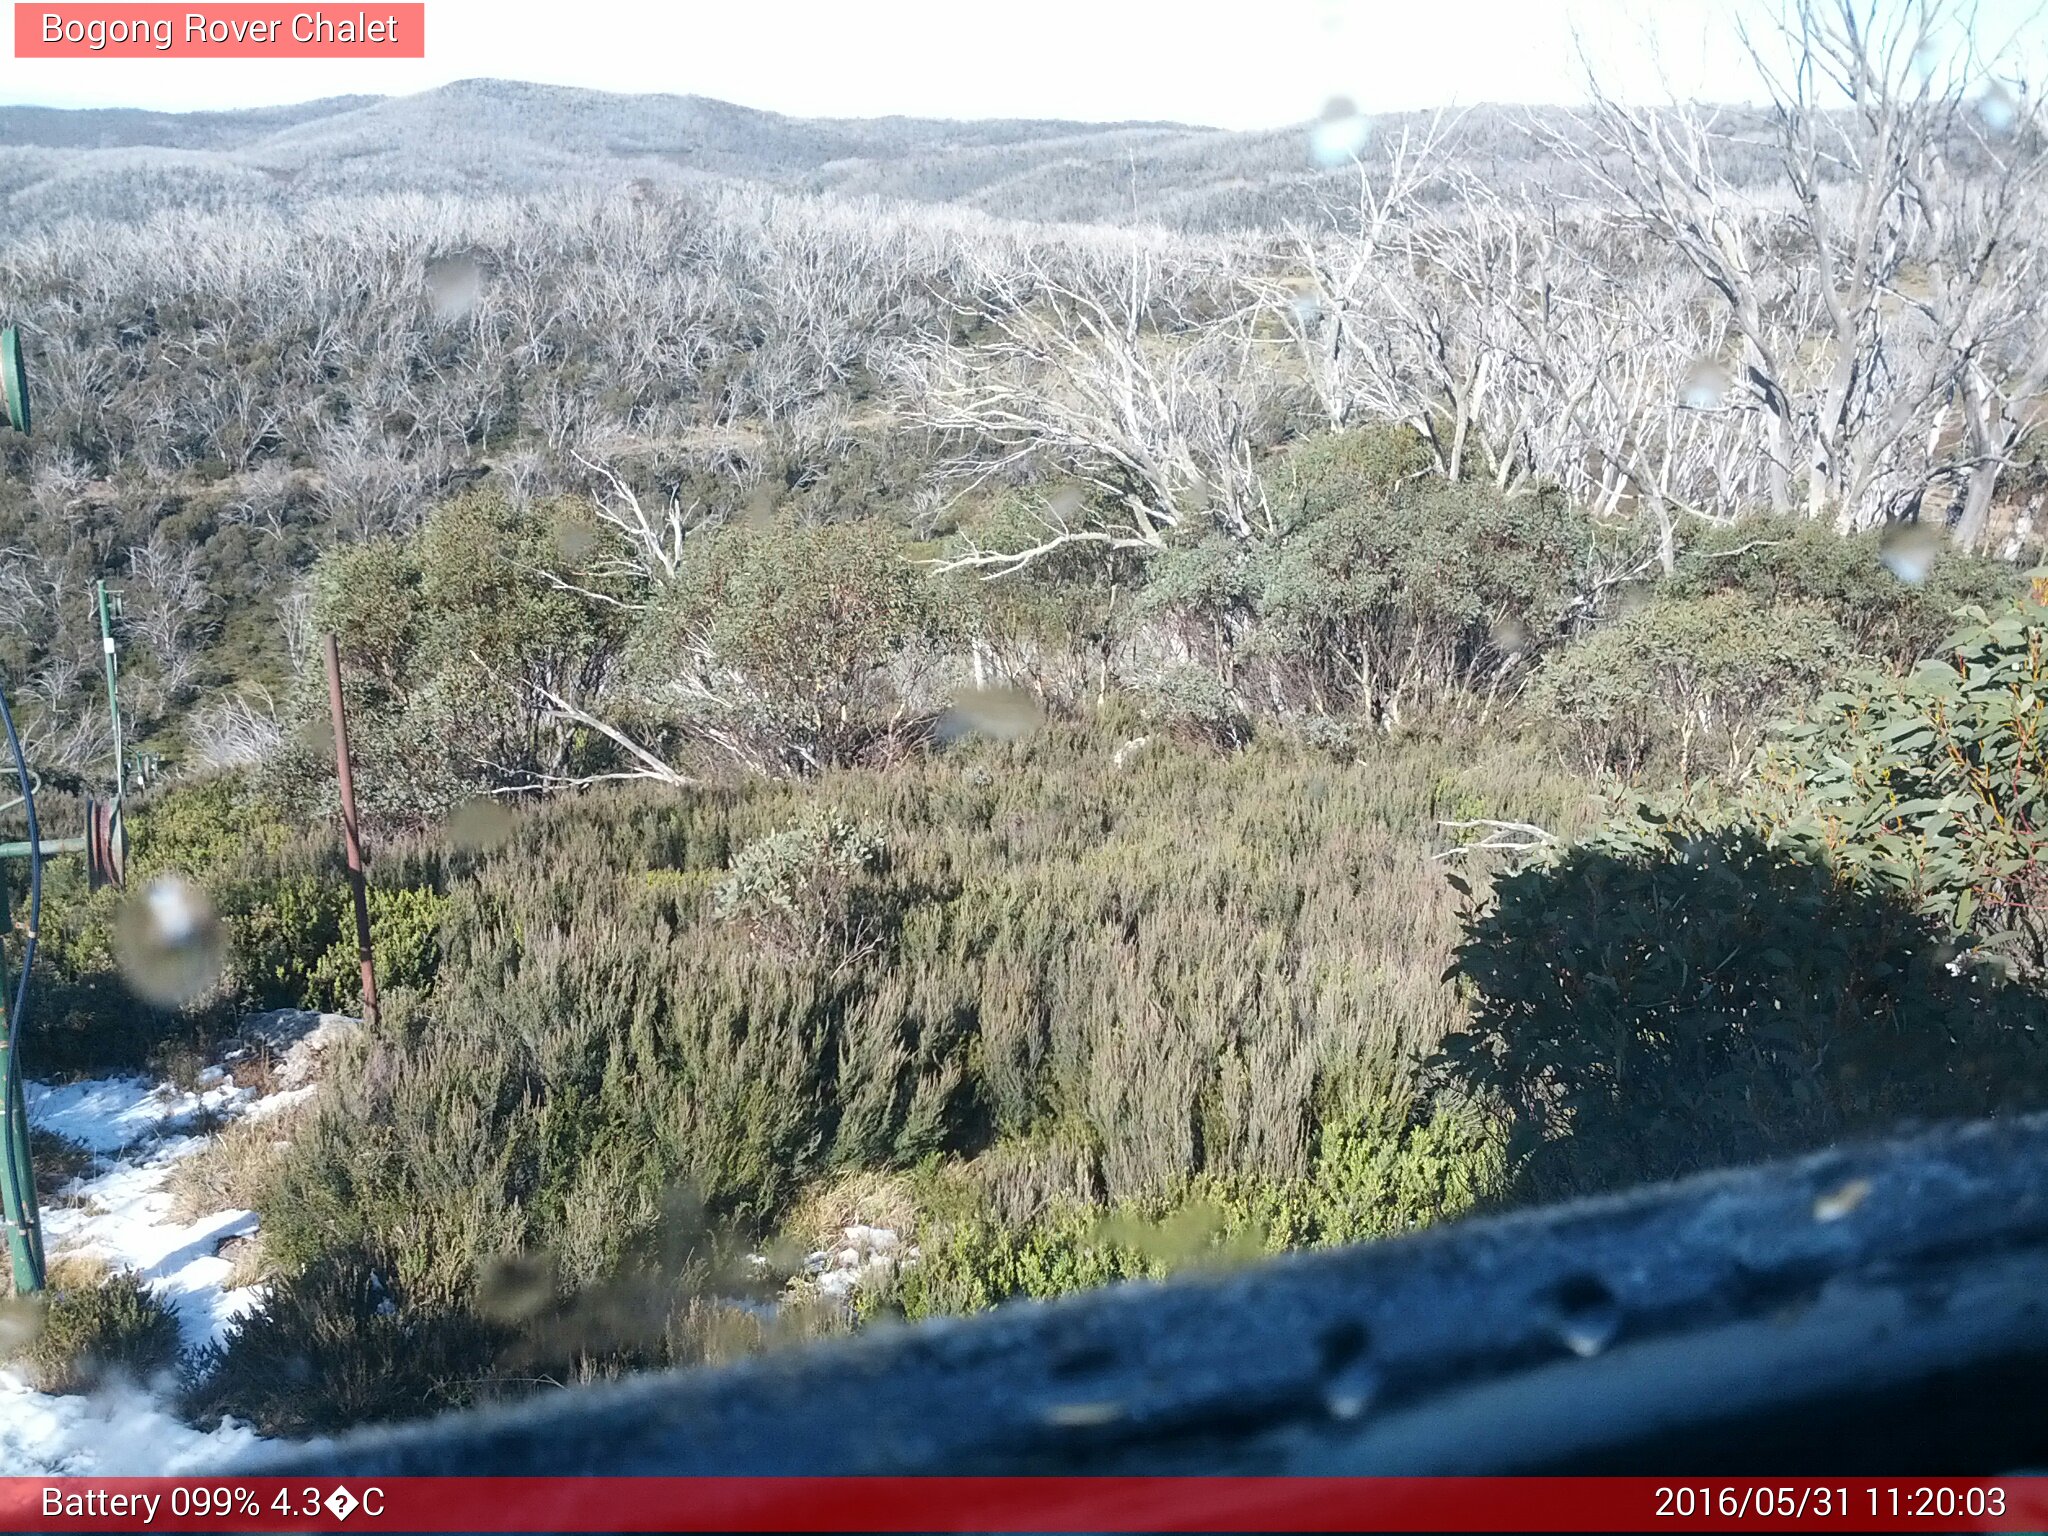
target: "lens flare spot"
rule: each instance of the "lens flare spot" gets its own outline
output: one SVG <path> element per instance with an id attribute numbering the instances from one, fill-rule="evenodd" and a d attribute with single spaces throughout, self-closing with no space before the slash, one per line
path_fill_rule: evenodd
<path id="1" fill-rule="evenodd" d="M 135 995 L 162 1007 L 178 1007 L 202 995 L 219 979 L 226 959 L 225 933 L 204 890 L 177 874 L 161 874 L 124 903 L 115 927 L 117 955 L 124 978 Z"/>
<path id="2" fill-rule="evenodd" d="M 1310 130 L 1310 153 L 1315 162 L 1324 167 L 1340 166 L 1357 160 L 1371 138 L 1371 124 L 1350 99 L 1337 96 L 1331 100 Z"/>

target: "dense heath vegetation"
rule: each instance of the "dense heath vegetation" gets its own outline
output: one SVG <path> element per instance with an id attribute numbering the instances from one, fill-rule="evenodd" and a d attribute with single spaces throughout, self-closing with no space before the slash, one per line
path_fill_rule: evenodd
<path id="1" fill-rule="evenodd" d="M 1743 122 L 1598 111 L 1525 131 L 1584 195 L 1545 203 L 1476 132 L 1374 142 L 1358 199 L 1313 228 L 1067 225 L 701 182 L 577 188 L 559 197 L 193 194 L 80 182 L 0 245 L 0 292 L 28 324 L 42 369 L 37 437 L 0 441 L 0 661 L 61 823 L 104 771 L 90 581 L 124 588 L 127 699 L 148 756 L 130 805 L 136 880 L 174 872 L 205 890 L 229 941 L 207 992 L 174 1008 L 136 996 L 122 965 L 122 901 L 61 864 L 48 875 L 33 1072 L 194 1071 L 253 1008 L 358 1006 L 316 636 L 337 636 L 352 717 L 385 1013 L 278 1135 L 227 1135 L 191 1168 L 192 1196 L 259 1208 L 267 1305 L 190 1371 L 189 1410 L 301 1434 L 660 1364 L 713 1360 L 889 1315 L 917 1317 L 1332 1242 L 1804 1148 L 1926 1117 L 2010 1112 L 2048 1099 L 2040 882 L 2048 612 L 2035 577 L 2041 329 L 2040 125 L 1979 122 L 1980 81 L 1934 103 L 1891 86 L 1857 119 L 1781 102 L 1779 149 Z M 78 1276 L 53 1304 L 40 1369 L 54 1382 L 163 1362 L 163 1321 L 134 1286 Z M 732 1305 L 780 1292 L 806 1252 L 855 1219 L 896 1229 L 920 1256 L 856 1307 Z M 1650 130 L 1731 136 L 1719 179 L 1672 188 L 1644 150 Z M 1685 233 L 1709 212 L 1767 257 L 1732 275 Z M 1891 270 L 1846 296 L 1829 277 L 1855 252 Z M 1839 222 L 1870 186 L 1893 226 Z"/>

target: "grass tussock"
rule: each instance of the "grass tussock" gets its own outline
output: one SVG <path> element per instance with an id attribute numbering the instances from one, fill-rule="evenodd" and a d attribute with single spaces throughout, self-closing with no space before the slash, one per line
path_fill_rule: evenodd
<path id="1" fill-rule="evenodd" d="M 179 1333 L 175 1315 L 153 1291 L 128 1272 L 110 1272 L 97 1262 L 73 1259 L 51 1263 L 47 1289 L 37 1297 L 18 1299 L 9 1305 L 16 1314 L 6 1363 L 18 1370 L 35 1391 L 66 1394 L 87 1393 L 118 1379 L 144 1380 L 176 1365 Z"/>

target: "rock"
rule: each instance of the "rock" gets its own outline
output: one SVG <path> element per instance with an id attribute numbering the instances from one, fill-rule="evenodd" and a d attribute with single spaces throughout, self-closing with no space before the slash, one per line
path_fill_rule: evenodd
<path id="1" fill-rule="evenodd" d="M 280 1009 L 250 1016 L 242 1022 L 242 1038 L 269 1051 L 275 1060 L 274 1077 L 281 1086 L 294 1086 L 312 1078 L 319 1057 L 334 1045 L 361 1032 L 361 1021 L 350 1016 L 299 1009 Z"/>

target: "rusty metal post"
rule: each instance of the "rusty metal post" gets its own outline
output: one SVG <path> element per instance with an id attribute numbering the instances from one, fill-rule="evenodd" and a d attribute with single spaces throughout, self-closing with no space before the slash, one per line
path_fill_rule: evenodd
<path id="1" fill-rule="evenodd" d="M 375 980 L 365 870 L 352 779 L 352 766 L 336 638 L 331 632 L 324 636 L 324 656 L 329 692 L 346 857 L 349 870 L 358 942 L 364 1023 L 374 1029 L 378 1018 L 378 1001 Z"/>

